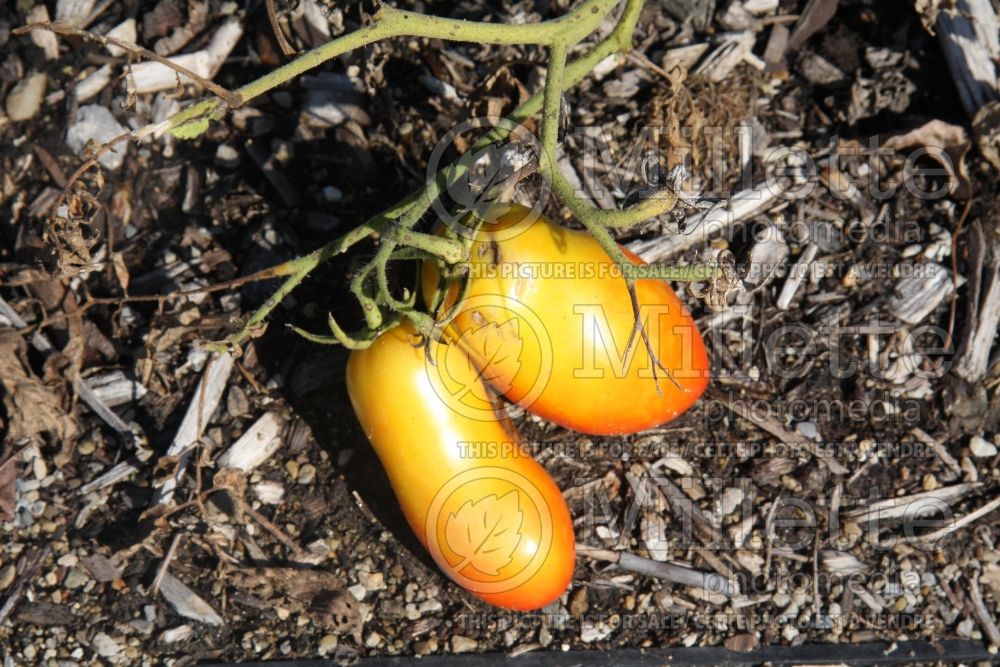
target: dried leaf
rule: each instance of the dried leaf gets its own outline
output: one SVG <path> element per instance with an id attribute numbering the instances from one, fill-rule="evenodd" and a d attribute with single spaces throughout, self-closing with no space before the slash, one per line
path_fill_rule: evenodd
<path id="1" fill-rule="evenodd" d="M 49 433 L 55 439 L 63 443 L 70 441 L 77 435 L 76 423 L 63 407 L 63 402 L 59 394 L 29 374 L 25 360 L 26 342 L 16 331 L 8 330 L 0 334 L 0 383 L 4 390 L 3 402 L 9 420 L 8 437 L 13 440 L 31 437 L 41 433 Z"/>
<path id="2" fill-rule="evenodd" d="M 16 499 L 16 490 L 15 486 L 16 474 L 16 461 L 11 452 L 0 456 L 0 492 L 0 519 L 5 520 L 9 520 L 13 519 Z"/>
<path id="3" fill-rule="evenodd" d="M 242 523 L 245 512 L 245 496 L 247 485 L 247 479 L 244 472 L 235 468 L 223 468 L 213 476 L 213 486 L 225 491 L 233 504 L 233 518 L 238 523 Z"/>
<path id="4" fill-rule="evenodd" d="M 119 252 L 114 252 L 111 254 L 112 264 L 117 280 L 124 291 L 128 290 L 130 279 L 130 275 L 124 260 L 123 255 Z"/>
<path id="5" fill-rule="evenodd" d="M 949 193 L 959 198 L 968 198 L 971 192 L 971 186 L 964 163 L 964 157 L 972 145 L 964 128 L 935 119 L 928 122 L 921 126 L 910 131 L 890 138 L 884 142 L 883 147 L 898 150 L 920 147 L 929 149 L 926 156 L 938 162 L 948 171 L 951 178 Z"/>
<path id="6" fill-rule="evenodd" d="M 350 635 L 359 646 L 362 642 L 363 616 L 358 600 L 344 588 L 334 590 L 322 592 L 314 597 L 309 609 L 315 620 L 321 626 L 327 628 L 337 634 Z"/>
<path id="7" fill-rule="evenodd" d="M 229 572 L 228 579 L 231 584 L 260 598 L 308 613 L 316 624 L 337 634 L 351 635 L 360 646 L 362 639 L 362 631 L 364 620 L 362 606 L 344 586 L 341 579 L 336 575 L 325 570 L 257 567 L 236 569 Z"/>

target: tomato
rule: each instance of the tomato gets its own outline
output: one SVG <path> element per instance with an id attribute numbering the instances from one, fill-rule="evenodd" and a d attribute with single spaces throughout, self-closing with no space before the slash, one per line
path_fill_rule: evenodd
<path id="1" fill-rule="evenodd" d="M 408 523 L 441 569 L 452 579 L 489 603 L 511 609 L 526 610 L 540 608 L 561 596 L 570 581 L 574 567 L 575 545 L 572 521 L 560 490 L 544 468 L 529 455 L 512 423 L 497 414 L 495 400 L 462 350 L 432 342 L 429 351 L 438 363 L 429 363 L 413 326 L 406 323 L 381 334 L 368 349 L 352 351 L 346 368 L 349 397 L 362 427 L 384 467 Z"/>
<path id="2" fill-rule="evenodd" d="M 637 335 L 631 348 L 627 346 L 635 321 L 627 287 L 616 265 L 589 233 L 566 229 L 522 206 L 511 205 L 489 215 L 472 242 L 467 291 L 444 335 L 467 351 L 487 381 L 508 398 L 534 414 L 577 431 L 598 435 L 629 434 L 665 423 L 685 411 L 702 395 L 709 381 L 709 364 L 704 344 L 691 315 L 667 282 L 647 279 L 636 282 L 637 297 L 652 349 L 669 375 L 654 367 L 642 338 Z M 425 261 L 422 276 L 424 298 L 429 302 L 439 283 L 439 268 L 434 261 Z M 445 306 L 452 306 L 458 290 L 454 285 L 446 293 Z M 635 254 L 625 251 L 634 262 L 643 263 Z"/>

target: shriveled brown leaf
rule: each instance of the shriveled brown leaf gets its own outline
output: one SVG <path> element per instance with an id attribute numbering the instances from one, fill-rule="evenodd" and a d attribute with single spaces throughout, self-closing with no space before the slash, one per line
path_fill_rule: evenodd
<path id="1" fill-rule="evenodd" d="M 13 441 L 47 432 L 54 438 L 64 443 L 73 439 L 77 433 L 77 428 L 74 420 L 64 407 L 63 400 L 58 392 L 47 386 L 30 374 L 25 360 L 26 344 L 23 338 L 12 329 L 0 333 L 0 382 L 4 390 L 4 406 L 9 420 L 8 437 Z"/>
<path id="2" fill-rule="evenodd" d="M 968 198 L 971 192 L 971 186 L 964 162 L 964 158 L 971 146 L 971 142 L 966 131 L 963 127 L 947 123 L 938 119 L 934 119 L 910 131 L 890 138 L 884 142 L 883 147 L 897 150 L 917 148 L 928 148 L 927 156 L 938 162 L 949 172 L 952 182 L 949 188 L 949 193 L 959 198 Z"/>
<path id="3" fill-rule="evenodd" d="M 275 568 L 257 567 L 234 570 L 229 573 L 230 583 L 263 599 L 270 600 L 279 597 L 286 606 L 308 613 L 316 624 L 336 634 L 352 636 L 357 643 L 361 643 L 364 617 L 362 606 L 344 586 L 340 577 L 330 572 L 315 569 Z"/>
<path id="4" fill-rule="evenodd" d="M 11 452 L 4 452 L 0 451 L 0 519 L 5 520 L 9 520 L 13 519 L 16 499 L 16 491 L 15 487 L 16 473 L 16 461 Z"/>
<path id="5" fill-rule="evenodd" d="M 224 468 L 213 475 L 213 486 L 224 490 L 233 505 L 233 518 L 238 523 L 242 523 L 245 512 L 245 496 L 247 485 L 246 475 L 243 471 L 233 468 Z"/>
<path id="6" fill-rule="evenodd" d="M 114 252 L 111 254 L 112 264 L 116 277 L 123 290 L 127 291 L 130 283 L 130 275 L 121 252 Z"/>

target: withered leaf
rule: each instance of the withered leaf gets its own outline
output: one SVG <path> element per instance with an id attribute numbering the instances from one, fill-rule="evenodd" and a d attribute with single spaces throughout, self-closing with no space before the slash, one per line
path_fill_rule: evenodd
<path id="1" fill-rule="evenodd" d="M 364 620 L 362 606 L 344 586 L 341 579 L 333 573 L 322 570 L 273 567 L 239 568 L 229 572 L 228 579 L 234 586 L 273 603 L 277 597 L 284 606 L 309 614 L 317 625 L 338 634 L 352 636 L 359 645 L 362 640 L 362 631 Z"/>
<path id="2" fill-rule="evenodd" d="M 16 499 L 16 490 L 15 486 L 16 474 L 16 459 L 9 453 L 5 454 L 0 451 L 0 519 L 5 520 L 9 520 L 13 518 Z"/>
<path id="3" fill-rule="evenodd" d="M 30 374 L 25 360 L 26 344 L 23 338 L 13 330 L 0 331 L 0 383 L 4 391 L 3 403 L 9 420 L 8 437 L 14 441 L 47 432 L 54 438 L 64 443 L 73 439 L 77 433 L 76 422 L 63 406 L 63 400 L 57 392 Z"/>

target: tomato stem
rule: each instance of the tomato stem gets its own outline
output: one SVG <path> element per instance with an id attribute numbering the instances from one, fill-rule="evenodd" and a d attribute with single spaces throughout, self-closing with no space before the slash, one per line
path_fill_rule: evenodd
<path id="1" fill-rule="evenodd" d="M 165 130 L 173 132 L 183 126 L 187 131 L 182 138 L 193 138 L 208 128 L 205 121 L 219 118 L 229 108 L 236 108 L 261 95 L 340 55 L 388 38 L 401 37 L 419 37 L 451 41 L 514 45 L 523 44 L 553 45 L 557 43 L 575 44 L 594 31 L 619 0 L 586 0 L 574 10 L 559 18 L 535 24 L 500 24 L 470 21 L 425 15 L 384 5 L 373 15 L 371 23 L 311 50 L 288 63 L 234 91 L 228 102 L 216 97 L 206 99 L 168 118 Z M 194 130 L 198 123 L 202 123 L 200 130 Z"/>
<path id="2" fill-rule="evenodd" d="M 566 62 L 566 51 L 596 29 L 617 1 L 613 0 L 590 0 L 563 17 L 531 26 L 500 24 L 483 24 L 432 17 L 386 8 L 376 15 L 372 24 L 310 51 L 283 67 L 237 90 L 243 103 L 338 55 L 388 37 L 408 35 L 436 37 L 456 41 L 480 41 L 494 43 L 536 43 L 550 46 L 551 56 L 558 62 L 554 71 L 550 70 L 546 86 L 513 111 L 502 125 L 487 133 L 474 147 L 480 149 L 490 143 L 507 138 L 520 123 L 542 110 L 548 90 L 548 121 L 543 117 L 544 134 L 554 163 L 561 93 L 580 82 L 604 59 L 631 51 L 633 34 L 644 0 L 628 0 L 612 33 L 579 58 Z M 288 278 L 265 303 L 252 314 L 241 328 L 223 341 L 207 345 L 210 349 L 224 350 L 238 346 L 263 332 L 263 324 L 276 307 L 318 266 L 366 239 L 413 228 L 446 186 L 463 177 L 468 169 L 460 164 L 442 170 L 405 198 L 350 231 L 313 252 L 275 267 Z M 375 268 L 370 262 L 352 281 L 352 290 L 362 295 L 359 300 L 371 331 L 385 327 L 384 317 L 374 300 L 363 291 L 363 283 Z M 226 110 L 218 99 L 207 99 L 169 118 L 170 126 L 175 129 L 204 118 L 214 118 Z M 446 244 L 433 248 L 424 243 L 422 249 L 440 257 L 439 250 L 446 253 L 445 261 L 450 261 L 453 251 Z M 395 300 L 380 289 L 382 302 L 390 304 Z M 384 264 L 392 259 L 392 250 L 377 259 Z M 355 342 L 344 333 L 343 340 Z"/>

